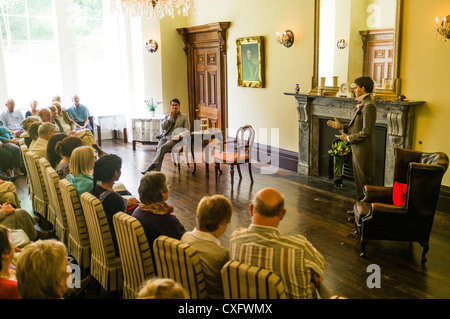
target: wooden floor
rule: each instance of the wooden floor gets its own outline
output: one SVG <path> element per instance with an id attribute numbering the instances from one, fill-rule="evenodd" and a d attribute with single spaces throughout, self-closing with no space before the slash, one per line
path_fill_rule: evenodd
<path id="1" fill-rule="evenodd" d="M 239 183 L 235 175 L 235 185 L 231 188 L 229 167 L 223 166 L 223 174 L 216 185 L 214 175 L 214 168 L 210 166 L 210 177 L 206 177 L 204 164 L 198 164 L 195 176 L 191 175 L 192 167 L 182 164 L 180 175 L 173 165 L 168 154 L 162 169 L 170 182 L 170 197 L 168 202 L 175 207 L 175 213 L 187 230 L 192 230 L 196 224 L 195 213 L 198 202 L 204 195 L 223 194 L 232 201 L 234 211 L 231 222 L 221 241 L 224 246 L 228 246 L 230 234 L 238 227 L 247 227 L 251 222 L 248 207 L 255 194 L 264 187 L 273 187 L 280 191 L 285 198 L 287 213 L 279 228 L 283 235 L 303 234 L 326 259 L 324 282 L 332 293 L 352 299 L 450 299 L 450 215 L 437 211 L 430 240 L 430 250 L 427 255 L 428 260 L 423 266 L 420 259 L 422 250 L 419 243 L 375 241 L 367 245 L 367 258 L 360 257 L 360 247 L 357 238 L 353 235 L 354 225 L 347 221 L 346 211 L 353 207 L 354 185 L 348 182 L 339 190 L 331 182 L 316 178 L 309 178 L 290 171 L 279 169 L 277 173 L 272 175 L 262 175 L 257 164 L 254 165 L 253 174 L 255 181 L 252 186 L 249 182 L 247 165 L 242 166 L 243 180 Z M 123 160 L 121 180 L 134 195 L 138 196 L 138 188 L 142 170 L 148 167 L 155 154 L 155 146 L 138 144 L 135 152 L 130 144 L 124 144 L 120 141 L 107 140 L 102 143 L 103 150 L 120 156 Z M 370 264 L 379 265 L 381 272 L 381 287 L 369 289 L 366 282 L 371 273 L 366 272 Z M 15 182 L 24 208 L 31 212 L 31 204 L 27 195 L 25 178 L 20 178 Z"/>

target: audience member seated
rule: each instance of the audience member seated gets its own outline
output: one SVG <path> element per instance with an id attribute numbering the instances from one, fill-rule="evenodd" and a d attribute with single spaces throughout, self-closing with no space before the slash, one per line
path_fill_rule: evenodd
<path id="1" fill-rule="evenodd" d="M 55 169 L 60 162 L 61 161 L 61 157 L 56 151 L 56 144 L 61 141 L 68 137 L 66 134 L 62 133 L 57 133 L 50 138 L 47 145 L 47 153 L 46 157 L 52 167 Z"/>
<path id="2" fill-rule="evenodd" d="M 65 178 L 70 172 L 69 164 L 70 166 L 70 160 L 73 150 L 78 147 L 83 146 L 83 142 L 79 137 L 73 136 L 68 136 L 61 141 L 56 143 L 55 148 L 55 152 L 62 158 L 55 169 L 61 179 Z"/>
<path id="3" fill-rule="evenodd" d="M 34 243 L 27 245 L 21 252 L 17 264 L 16 274 L 19 292 L 22 299 L 62 299 L 64 294 L 68 289 L 67 281 L 71 273 L 68 269 L 68 262 L 65 244 L 56 240 L 52 239 L 44 241 L 40 240 Z"/>
<path id="4" fill-rule="evenodd" d="M 28 130 L 28 134 L 31 139 L 31 142 L 27 145 L 29 150 L 30 149 L 31 149 L 36 142 L 39 136 L 38 132 L 39 128 L 43 123 L 39 120 L 37 122 L 33 122 L 29 125 Z"/>
<path id="5" fill-rule="evenodd" d="M 92 148 L 87 146 L 82 146 L 73 150 L 70 160 L 69 168 L 70 172 L 66 177 L 67 180 L 71 182 L 74 186 L 76 190 L 79 198 L 84 192 L 90 192 L 93 187 L 93 170 L 95 162 L 95 156 L 94 152 Z"/>
<path id="6" fill-rule="evenodd" d="M 95 138 L 93 134 L 89 129 L 77 130 L 75 122 L 70 119 L 67 111 L 62 108 L 59 102 L 55 101 L 54 100 L 53 105 L 50 109 L 52 112 L 52 118 L 58 127 L 60 132 L 66 133 L 68 135 L 74 135 L 82 139 L 84 145 L 93 147 L 97 153 L 98 157 L 104 156 L 106 154 L 97 144 Z"/>
<path id="7" fill-rule="evenodd" d="M 15 208 L 19 208 L 21 207 L 19 197 L 18 197 L 15 185 L 11 182 L 0 179 L 0 203 L 10 202 Z"/>
<path id="8" fill-rule="evenodd" d="M 51 123 L 52 115 L 51 117 L 51 112 L 49 108 L 42 108 L 38 113 L 39 118 L 40 118 L 43 123 Z"/>
<path id="9" fill-rule="evenodd" d="M 7 181 L 12 181 L 16 180 L 18 176 L 12 174 L 12 170 L 13 166 L 12 161 L 12 156 L 10 152 L 3 147 L 2 148 L 2 143 L 0 140 L 0 179 Z M 7 175 L 9 172 L 9 176 Z"/>
<path id="10" fill-rule="evenodd" d="M 188 299 L 188 295 L 184 289 L 180 284 L 169 278 L 158 278 L 154 277 L 154 278 L 147 280 L 139 291 L 137 298 L 140 299 Z"/>
<path id="11" fill-rule="evenodd" d="M 190 245 L 197 253 L 200 259 L 205 276 L 208 298 L 215 299 L 223 299 L 224 297 L 220 270 L 229 259 L 229 250 L 221 246 L 219 239 L 225 232 L 231 219 L 233 209 L 230 200 L 221 195 L 204 196 L 199 203 L 197 209 L 197 227 L 193 231 L 184 233 L 180 240 Z"/>
<path id="12" fill-rule="evenodd" d="M 29 151 L 35 154 L 40 158 L 46 158 L 47 154 L 47 147 L 49 139 L 58 132 L 57 128 L 54 124 L 46 122 L 39 126 L 38 133 L 38 138 L 31 148 L 30 146 Z"/>
<path id="13" fill-rule="evenodd" d="M 109 224 L 114 245 L 117 256 L 119 252 L 113 221 L 113 216 L 118 212 L 128 212 L 131 207 L 136 207 L 139 203 L 135 197 L 127 200 L 117 193 L 113 188 L 114 184 L 121 177 L 121 168 L 122 162 L 121 158 L 114 154 L 110 154 L 102 157 L 95 162 L 93 176 L 94 186 L 91 193 L 101 201 Z"/>
<path id="14" fill-rule="evenodd" d="M 76 95 L 74 95 L 72 99 L 72 100 L 74 104 L 67 109 L 69 116 L 74 123 L 75 121 L 76 127 L 76 129 L 79 130 L 89 129 L 94 136 L 94 132 L 93 129 L 89 123 L 89 119 L 90 115 L 88 108 L 84 105 L 80 103 L 80 98 Z"/>
<path id="15" fill-rule="evenodd" d="M 15 267 L 11 264 L 14 258 L 14 254 L 15 250 L 12 241 L 11 231 L 6 227 L 0 224 L 0 255 L 1 259 L 0 268 L 0 299 L 20 299 L 20 294 L 19 294 L 17 281 L 15 275 Z"/>
<path id="16" fill-rule="evenodd" d="M 33 117 L 29 117 L 22 121 L 22 126 L 24 130 L 20 136 L 22 138 L 24 138 L 25 143 L 27 147 L 29 147 L 32 140 L 29 134 L 29 126 L 34 122 L 38 122 L 41 120 L 37 117 L 31 116 Z"/>
<path id="17" fill-rule="evenodd" d="M 19 144 L 19 139 L 13 135 L 0 119 L 0 146 L 2 149 L 3 153 L 7 153 L 10 155 L 5 157 L 5 160 L 9 160 L 9 162 L 4 163 L 6 170 L 7 177 L 11 177 L 12 173 L 11 168 L 13 169 L 15 174 L 19 176 L 23 176 L 24 175 L 20 169 L 21 165 L 21 150 Z"/>
<path id="18" fill-rule="evenodd" d="M 27 242 L 36 240 L 41 239 L 47 239 L 53 237 L 56 231 L 39 231 L 33 226 L 37 223 L 30 215 L 27 211 L 19 208 L 17 209 L 12 206 L 8 201 L 4 203 L 0 204 L 0 224 L 10 229 L 17 230 L 23 230 L 28 238 Z"/>
<path id="19" fill-rule="evenodd" d="M 169 186 L 164 173 L 158 172 L 151 172 L 144 175 L 141 180 L 138 190 L 140 198 L 140 203 L 138 208 L 133 212 L 132 216 L 136 218 L 141 224 L 144 230 L 153 256 L 153 241 L 162 234 L 179 240 L 186 231 L 184 227 L 173 213 L 174 207 L 166 203 L 169 198 L 170 193 Z"/>
<path id="20" fill-rule="evenodd" d="M 230 260 L 236 260 L 247 264 L 264 268 L 274 272 L 281 278 L 285 286 L 287 297 L 293 299 L 310 299 L 315 298 L 315 290 L 322 286 L 323 273 L 325 262 L 322 256 L 303 235 L 281 236 L 278 226 L 285 216 L 284 199 L 279 192 L 271 188 L 265 188 L 257 193 L 250 206 L 250 214 L 252 218 L 252 224 L 247 228 L 240 228 L 234 231 L 230 238 Z M 326 291 L 321 291 L 320 298 L 330 298 Z"/>
<path id="21" fill-rule="evenodd" d="M 21 111 L 17 110 L 15 110 L 15 103 L 13 99 L 8 99 L 6 102 L 6 109 L 0 113 L 0 122 L 1 120 L 13 135 L 15 137 L 19 137 L 20 135 L 23 131 L 21 124 L 24 119 L 24 117 Z"/>
<path id="22" fill-rule="evenodd" d="M 30 104 L 30 110 L 26 111 L 25 115 L 25 119 L 26 118 L 33 116 L 37 116 L 39 111 L 37 108 L 38 104 L 38 101 L 36 100 L 32 100 Z"/>

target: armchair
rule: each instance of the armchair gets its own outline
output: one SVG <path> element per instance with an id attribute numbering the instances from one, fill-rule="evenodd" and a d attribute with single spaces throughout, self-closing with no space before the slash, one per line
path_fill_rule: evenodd
<path id="1" fill-rule="evenodd" d="M 423 248 L 422 257 L 422 262 L 426 262 L 425 256 L 429 249 L 429 239 L 433 222 L 442 179 L 449 165 L 449 160 L 447 155 L 441 152 L 433 153 L 426 153 L 409 149 L 395 148 L 394 182 L 406 184 L 405 202 L 403 206 L 396 206 L 393 202 L 393 187 L 385 187 L 368 185 L 364 186 L 365 198 L 354 205 L 353 209 L 355 216 L 356 233 L 359 234 L 362 252 L 361 256 L 366 256 L 366 244 L 370 240 L 410 241 L 419 242 Z"/>

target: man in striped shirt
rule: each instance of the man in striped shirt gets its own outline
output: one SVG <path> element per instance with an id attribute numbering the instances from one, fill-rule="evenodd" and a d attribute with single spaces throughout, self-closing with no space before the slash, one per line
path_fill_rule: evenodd
<path id="1" fill-rule="evenodd" d="M 324 258 L 303 235 L 281 236 L 278 226 L 280 221 L 284 218 L 286 211 L 284 207 L 284 198 L 279 192 L 271 188 L 266 188 L 258 192 L 250 206 L 250 212 L 252 219 L 252 224 L 247 228 L 240 228 L 233 232 L 230 238 L 230 260 L 236 260 L 251 265 L 267 269 L 277 274 L 283 281 L 288 298 L 297 299 L 311 299 L 316 297 L 316 291 L 323 279 L 323 271 L 325 264 Z M 321 295 L 322 298 L 330 297 Z"/>

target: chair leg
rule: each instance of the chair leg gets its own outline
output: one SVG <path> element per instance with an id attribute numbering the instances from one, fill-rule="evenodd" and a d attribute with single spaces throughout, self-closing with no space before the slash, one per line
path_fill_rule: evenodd
<path id="1" fill-rule="evenodd" d="M 235 165 L 231 164 L 230 172 L 231 178 L 231 184 L 234 184 L 234 166 Z"/>
<path id="2" fill-rule="evenodd" d="M 252 183 L 254 182 L 253 178 L 252 173 L 251 163 L 249 161 L 248 166 L 250 178 Z"/>
<path id="3" fill-rule="evenodd" d="M 429 249 L 429 245 L 428 242 L 420 242 L 420 245 L 423 247 L 422 258 L 421 262 L 424 263 L 428 260 L 427 259 L 425 256 L 427 253 Z"/>
<path id="4" fill-rule="evenodd" d="M 367 242 L 365 240 L 361 240 L 361 244 L 360 242 L 361 247 L 361 251 L 362 251 L 360 255 L 361 257 L 365 257 L 367 256 L 366 253 L 366 247 L 365 249 Z"/>
<path id="5" fill-rule="evenodd" d="M 240 169 L 240 165 L 237 165 L 238 174 L 241 181 L 242 177 L 241 170 Z"/>
<path id="6" fill-rule="evenodd" d="M 215 176 L 216 182 L 217 184 L 218 177 L 218 173 L 220 169 L 220 165 L 219 163 L 215 163 Z"/>

